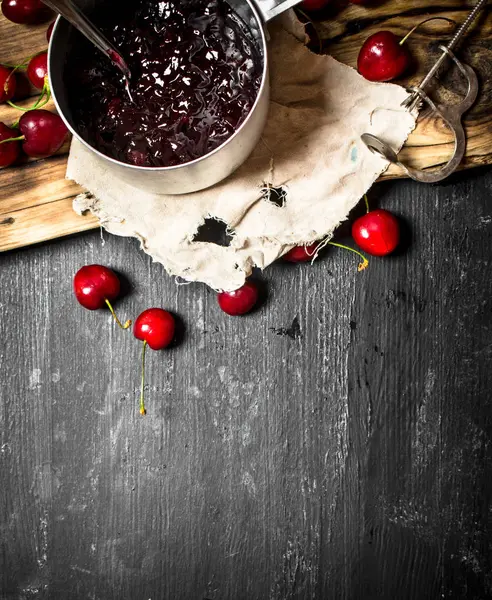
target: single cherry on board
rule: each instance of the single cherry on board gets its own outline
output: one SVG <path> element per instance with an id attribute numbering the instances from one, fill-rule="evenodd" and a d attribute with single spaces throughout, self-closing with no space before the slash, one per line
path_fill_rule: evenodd
<path id="1" fill-rule="evenodd" d="M 0 66 L 0 102 L 5 102 L 11 99 L 14 95 L 16 90 L 17 84 L 15 73 L 10 69 L 1 65 Z"/>
<path id="2" fill-rule="evenodd" d="M 141 313 L 137 318 L 134 325 L 133 332 L 134 336 L 143 342 L 140 405 L 140 414 L 145 416 L 146 412 L 144 397 L 145 371 L 145 354 L 147 345 L 154 350 L 160 350 L 168 347 L 174 338 L 175 330 L 175 318 L 168 312 L 159 308 L 150 308 Z"/>
<path id="3" fill-rule="evenodd" d="M 88 265 L 83 267 L 75 274 L 73 282 L 74 292 L 79 303 L 85 308 L 89 310 L 96 310 L 107 306 L 111 312 L 117 324 L 123 329 L 128 329 L 132 323 L 129 319 L 123 325 L 116 315 L 111 303 L 120 295 L 120 280 L 114 271 L 102 265 Z"/>
<path id="4" fill-rule="evenodd" d="M 19 135 L 17 131 L 0 122 L 0 167 L 7 167 L 14 163 L 20 153 L 20 145 L 19 141 L 7 142 L 11 138 L 15 139 Z"/>
<path id="5" fill-rule="evenodd" d="M 320 242 L 315 243 L 307 246 L 301 245 L 293 248 L 283 256 L 283 259 L 288 262 L 295 263 L 299 263 L 312 261 L 316 253 L 316 250 Z"/>
<path id="6" fill-rule="evenodd" d="M 243 286 L 236 290 L 231 292 L 220 292 L 217 296 L 218 303 L 221 309 L 227 314 L 233 316 L 243 315 L 251 311 L 257 302 L 259 293 L 257 285 L 251 281 L 247 281 Z"/>
<path id="7" fill-rule="evenodd" d="M 357 65 L 359 73 L 365 78 L 370 81 L 382 82 L 392 80 L 403 74 L 410 64 L 411 57 L 407 47 L 402 45 L 400 40 L 395 34 L 390 31 L 381 31 L 370 36 L 364 43 L 359 53 Z"/>
<path id="8" fill-rule="evenodd" d="M 34 109 L 27 112 L 19 119 L 19 129 L 22 135 L 19 139 L 23 139 L 23 151 L 29 156 L 37 158 L 45 158 L 51 156 L 59 150 L 65 141 L 68 133 L 68 129 L 58 115 L 45 110 Z"/>
<path id="9" fill-rule="evenodd" d="M 407 69 L 411 61 L 411 56 L 405 43 L 418 27 L 430 21 L 437 20 L 443 20 L 455 25 L 454 21 L 445 17 L 431 17 L 423 21 L 414 27 L 406 34 L 404 38 L 400 39 L 391 31 L 380 31 L 370 36 L 364 43 L 358 55 L 357 67 L 360 74 L 369 81 L 380 82 L 390 81 L 402 75 Z"/>
<path id="10" fill-rule="evenodd" d="M 26 73 L 33 86 L 41 90 L 47 85 L 48 69 L 48 56 L 47 52 L 42 52 L 31 59 L 28 64 Z"/>
<path id="11" fill-rule="evenodd" d="M 29 24 L 37 22 L 43 14 L 45 7 L 41 0 L 3 0 L 1 6 L 4 16 L 11 21 L 18 24 Z"/>
<path id="12" fill-rule="evenodd" d="M 366 196 L 365 198 L 367 213 L 355 221 L 352 226 L 352 235 L 355 242 L 362 250 L 374 256 L 384 256 L 393 252 L 398 245 L 400 238 L 400 227 L 398 219 L 391 213 L 383 209 L 369 210 L 369 205 Z"/>

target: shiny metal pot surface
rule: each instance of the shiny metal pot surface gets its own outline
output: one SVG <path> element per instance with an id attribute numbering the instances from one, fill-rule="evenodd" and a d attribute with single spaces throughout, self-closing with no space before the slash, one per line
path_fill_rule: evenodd
<path id="1" fill-rule="evenodd" d="M 257 0 L 253 3 L 249 0 L 226 0 L 229 4 L 248 26 L 260 49 L 263 59 L 263 68 L 262 81 L 255 104 L 247 117 L 236 132 L 225 142 L 209 154 L 184 164 L 170 167 L 142 167 L 123 163 L 103 154 L 82 139 L 74 126 L 64 81 L 64 73 L 66 57 L 76 38 L 74 28 L 66 21 L 59 17 L 54 28 L 49 49 L 49 76 L 51 89 L 54 101 L 60 115 L 73 135 L 104 162 L 107 169 L 126 182 L 139 189 L 158 194 L 184 194 L 209 187 L 224 179 L 239 167 L 246 159 L 259 141 L 267 117 L 269 102 L 268 60 L 264 24 L 273 17 L 299 3 L 300 0 Z M 77 0 L 78 6 L 89 15 L 102 0 Z"/>

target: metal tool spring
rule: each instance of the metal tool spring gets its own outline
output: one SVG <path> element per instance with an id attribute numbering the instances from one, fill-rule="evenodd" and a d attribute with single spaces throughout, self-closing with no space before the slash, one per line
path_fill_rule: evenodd
<path id="1" fill-rule="evenodd" d="M 440 67 L 448 56 L 452 56 L 452 52 L 463 38 L 479 12 L 484 8 L 489 0 L 480 0 L 460 27 L 449 44 L 445 47 L 442 47 L 443 53 L 419 85 L 411 89 L 412 93 L 407 99 L 402 102 L 402 106 L 411 111 L 422 106 L 423 91 L 438 71 Z"/>
<path id="2" fill-rule="evenodd" d="M 488 0 L 480 0 L 478 3 L 458 30 L 449 44 L 447 49 L 453 50 L 455 49 L 475 19 L 479 11 L 487 4 Z"/>

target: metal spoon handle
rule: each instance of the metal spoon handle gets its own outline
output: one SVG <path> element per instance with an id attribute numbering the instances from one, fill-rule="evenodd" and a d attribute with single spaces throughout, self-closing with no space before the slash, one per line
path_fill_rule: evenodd
<path id="1" fill-rule="evenodd" d="M 81 11 L 71 0 L 43 0 L 44 3 L 67 20 L 101 51 L 108 56 L 113 63 L 121 70 L 127 80 L 131 77 L 129 69 L 121 55 L 105 37 Z"/>

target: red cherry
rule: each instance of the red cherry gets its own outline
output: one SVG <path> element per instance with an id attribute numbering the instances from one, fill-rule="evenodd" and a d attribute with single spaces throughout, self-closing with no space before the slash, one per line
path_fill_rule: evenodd
<path id="1" fill-rule="evenodd" d="M 142 358 L 141 392 L 140 397 L 140 413 L 145 416 L 146 412 L 144 398 L 145 368 L 145 353 L 147 345 L 154 350 L 160 350 L 168 347 L 174 338 L 175 330 L 175 321 L 173 316 L 168 312 L 159 308 L 152 308 L 146 310 L 139 315 L 135 322 L 133 332 L 136 338 L 143 341 Z"/>
<path id="2" fill-rule="evenodd" d="M 306 10 L 312 12 L 318 11 L 322 9 L 332 2 L 330 1 L 332 0 L 303 0 L 302 4 L 301 2 L 301 7 Z"/>
<path id="3" fill-rule="evenodd" d="M 19 129 L 25 140 L 22 147 L 25 153 L 29 156 L 39 158 L 45 158 L 57 152 L 63 144 L 67 136 L 68 130 L 61 118 L 57 115 L 44 110 L 39 110 L 35 109 L 25 113 L 21 118 L 19 122 Z"/>
<path id="4" fill-rule="evenodd" d="M 248 281 L 243 286 L 236 290 L 231 292 L 220 292 L 217 297 L 220 308 L 226 313 L 232 316 L 238 316 L 248 313 L 255 305 L 258 299 L 258 289 L 255 283 Z"/>
<path id="5" fill-rule="evenodd" d="M 352 4 L 363 5 L 367 5 L 372 3 L 374 1 L 372 0 L 349 0 Z"/>
<path id="6" fill-rule="evenodd" d="M 104 266 L 98 265 L 88 265 L 81 268 L 76 274 L 74 278 L 74 291 L 77 299 L 82 306 L 89 310 L 96 310 L 104 307 L 107 300 L 112 301 L 116 299 L 120 292 L 120 282 L 116 274 L 110 269 Z"/>
<path id="7" fill-rule="evenodd" d="M 152 308 L 146 310 L 139 315 L 134 324 L 133 333 L 136 338 L 145 342 L 154 350 L 160 350 L 166 348 L 172 342 L 175 331 L 175 321 L 173 316 L 168 312 L 159 308 Z"/>
<path id="8" fill-rule="evenodd" d="M 17 141 L 0 143 L 0 167 L 6 167 L 12 165 L 18 157 L 20 153 L 20 142 Z M 8 128 L 4 123 L 0 122 L 0 141 L 18 137 L 18 132 L 14 129 Z"/>
<path id="9" fill-rule="evenodd" d="M 53 21 L 48 28 L 46 34 L 46 38 L 48 43 L 50 42 L 53 30 L 55 23 L 55 21 Z"/>
<path id="10" fill-rule="evenodd" d="M 120 281 L 116 274 L 110 269 L 104 266 L 98 265 L 89 265 L 83 267 L 75 274 L 73 283 L 75 296 L 80 304 L 85 308 L 89 310 L 95 310 L 107 306 L 110 310 L 117 323 L 121 328 L 126 329 L 131 326 L 131 321 L 127 321 L 123 326 L 114 312 L 111 302 L 115 300 L 119 295 L 120 291 Z"/>
<path id="11" fill-rule="evenodd" d="M 15 95 L 16 87 L 17 83 L 15 74 L 12 70 L 0 65 L 0 102 L 5 102 L 11 99 Z"/>
<path id="12" fill-rule="evenodd" d="M 371 36 L 366 40 L 361 49 L 358 58 L 358 70 L 360 74 L 368 80 L 380 82 L 392 80 L 402 75 L 409 65 L 410 61 L 410 55 L 406 47 L 400 43 L 399 38 L 393 33 L 389 31 L 381 31 Z"/>
<path id="13" fill-rule="evenodd" d="M 44 11 L 44 6 L 41 0 L 3 0 L 1 6 L 4 16 L 12 22 L 20 24 L 29 24 L 34 23 L 40 19 Z"/>
<path id="14" fill-rule="evenodd" d="M 283 256 L 284 260 L 288 262 L 294 263 L 309 262 L 314 258 L 318 244 L 319 243 L 315 243 L 307 246 L 297 246 L 293 248 Z"/>
<path id="15" fill-rule="evenodd" d="M 352 230 L 352 235 L 355 242 L 361 249 L 370 254 L 376 256 L 384 256 L 389 254 L 395 250 L 399 242 L 400 236 L 400 228 L 398 219 L 391 213 L 382 209 L 371 211 L 359 218 L 353 223 Z"/>
<path id="16" fill-rule="evenodd" d="M 47 80 L 48 68 L 47 62 L 48 60 L 48 56 L 47 52 L 43 52 L 33 57 L 29 62 L 27 69 L 27 75 L 30 81 L 35 87 L 39 89 L 43 89 Z"/>

